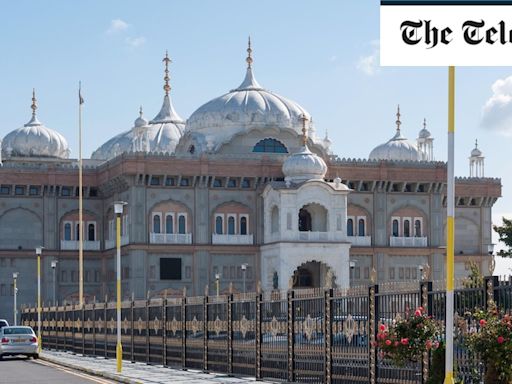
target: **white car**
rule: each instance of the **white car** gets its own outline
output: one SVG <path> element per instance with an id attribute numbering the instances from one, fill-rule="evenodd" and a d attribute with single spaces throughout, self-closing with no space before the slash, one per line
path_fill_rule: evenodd
<path id="1" fill-rule="evenodd" d="M 0 360 L 5 356 L 24 355 L 36 359 L 39 357 L 38 350 L 38 340 L 33 328 L 26 326 L 8 326 L 0 329 Z"/>

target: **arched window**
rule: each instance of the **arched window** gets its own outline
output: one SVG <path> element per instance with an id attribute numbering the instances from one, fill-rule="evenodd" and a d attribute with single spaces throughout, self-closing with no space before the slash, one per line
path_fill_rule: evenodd
<path id="1" fill-rule="evenodd" d="M 399 235 L 399 223 L 397 219 L 394 219 L 392 223 L 392 233 L 393 237 L 398 237 Z"/>
<path id="2" fill-rule="evenodd" d="M 257 152 L 262 153 L 260 152 L 275 153 L 288 153 L 288 151 L 284 144 L 279 141 L 275 139 L 270 138 L 266 138 L 258 142 L 253 148 L 253 152 Z"/>
<path id="3" fill-rule="evenodd" d="M 228 219 L 228 234 L 235 234 L 235 218 L 232 216 L 231 215 Z"/>
<path id="4" fill-rule="evenodd" d="M 216 234 L 223 234 L 223 220 L 221 216 L 217 216 L 215 220 L 215 230 Z"/>
<path id="5" fill-rule="evenodd" d="M 312 229 L 312 225 L 311 214 L 305 209 L 301 208 L 299 212 L 299 231 L 311 231 Z"/>
<path id="6" fill-rule="evenodd" d="M 349 218 L 347 221 L 347 236 L 354 236 L 354 226 L 353 219 Z"/>
<path id="7" fill-rule="evenodd" d="M 271 215 L 271 232 L 274 233 L 278 232 L 279 230 L 279 210 L 277 206 L 275 206 L 272 208 Z"/>
<path id="8" fill-rule="evenodd" d="M 365 236 L 365 223 L 364 219 L 359 219 L 358 224 L 358 236 Z"/>
<path id="9" fill-rule="evenodd" d="M 64 240 L 70 241 L 71 239 L 71 225 L 70 223 L 66 223 L 64 226 Z"/>
<path id="10" fill-rule="evenodd" d="M 241 217 L 240 222 L 240 234 L 243 235 L 247 235 L 247 218 L 245 217 Z"/>
<path id="11" fill-rule="evenodd" d="M 178 222 L 178 232 L 181 234 L 185 234 L 186 232 L 186 220 L 185 215 L 179 215 Z"/>
<path id="12" fill-rule="evenodd" d="M 164 231 L 168 234 L 170 234 L 174 233 L 173 222 L 173 216 L 171 215 L 167 215 L 166 218 L 166 224 L 165 222 L 166 231 Z"/>
<path id="13" fill-rule="evenodd" d="M 88 226 L 88 236 L 87 240 L 90 241 L 95 241 L 95 225 L 91 223 Z"/>
<path id="14" fill-rule="evenodd" d="M 153 218 L 153 233 L 160 233 L 161 231 L 161 226 L 160 217 L 159 215 L 155 215 Z"/>
<path id="15" fill-rule="evenodd" d="M 76 225 L 76 229 L 75 240 L 78 241 L 79 241 L 81 237 L 80 234 L 80 225 L 78 222 Z"/>
<path id="16" fill-rule="evenodd" d="M 404 237 L 410 237 L 410 221 L 408 220 L 404 220 Z"/>
<path id="17" fill-rule="evenodd" d="M 422 236 L 421 227 L 421 221 L 419 220 L 415 220 L 415 237 L 420 237 Z"/>

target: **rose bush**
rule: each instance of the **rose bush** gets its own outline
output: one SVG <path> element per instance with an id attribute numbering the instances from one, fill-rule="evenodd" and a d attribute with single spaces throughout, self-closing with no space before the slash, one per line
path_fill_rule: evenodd
<path id="1" fill-rule="evenodd" d="M 423 356 L 423 353 L 439 347 L 440 333 L 441 325 L 425 313 L 424 308 L 420 307 L 412 314 L 408 315 L 403 319 L 396 320 L 390 325 L 380 324 L 375 344 L 379 348 L 379 352 L 382 357 L 391 359 L 397 366 L 403 366 L 409 362 L 420 362 Z"/>

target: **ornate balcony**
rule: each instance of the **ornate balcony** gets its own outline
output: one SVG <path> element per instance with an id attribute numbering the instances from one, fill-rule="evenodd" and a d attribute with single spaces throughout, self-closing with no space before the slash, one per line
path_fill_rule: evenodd
<path id="1" fill-rule="evenodd" d="M 221 244 L 244 245 L 253 245 L 253 235 L 251 234 L 246 235 L 234 234 L 212 234 L 212 244 Z"/>
<path id="2" fill-rule="evenodd" d="M 345 236 L 340 232 L 328 232 L 306 231 L 298 231 L 291 233 L 286 233 L 282 234 L 278 232 L 271 233 L 266 243 L 282 241 L 303 242 L 335 242 L 346 241 Z"/>
<path id="3" fill-rule="evenodd" d="M 390 246 L 393 247 L 427 247 L 428 245 L 428 238 L 426 237 L 390 237 Z"/>
<path id="4" fill-rule="evenodd" d="M 115 239 L 113 240 L 105 240 L 105 249 L 111 249 L 116 247 L 116 244 Z M 121 245 L 125 245 L 129 244 L 129 237 L 128 235 L 124 235 L 122 236 L 121 237 Z"/>
<path id="5" fill-rule="evenodd" d="M 348 241 L 352 243 L 352 245 L 358 247 L 362 247 L 371 246 L 371 236 L 347 236 Z"/>
<path id="6" fill-rule="evenodd" d="M 60 249 L 63 250 L 78 250 L 79 248 L 79 241 L 67 240 L 61 240 Z M 83 241 L 83 249 L 86 250 L 96 250 L 94 251 L 100 250 L 100 241 Z"/>
<path id="7" fill-rule="evenodd" d="M 153 244 L 192 244 L 192 234 L 162 233 L 150 233 L 150 243 Z"/>

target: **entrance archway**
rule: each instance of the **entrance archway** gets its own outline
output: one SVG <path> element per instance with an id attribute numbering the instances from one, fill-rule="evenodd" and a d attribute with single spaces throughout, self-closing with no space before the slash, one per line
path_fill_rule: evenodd
<path id="1" fill-rule="evenodd" d="M 323 263 L 316 261 L 309 261 L 302 264 L 294 271 L 292 278 L 292 288 L 296 289 L 305 288 L 317 288 L 329 286 L 333 287 L 335 278 L 333 272 L 329 266 Z"/>

